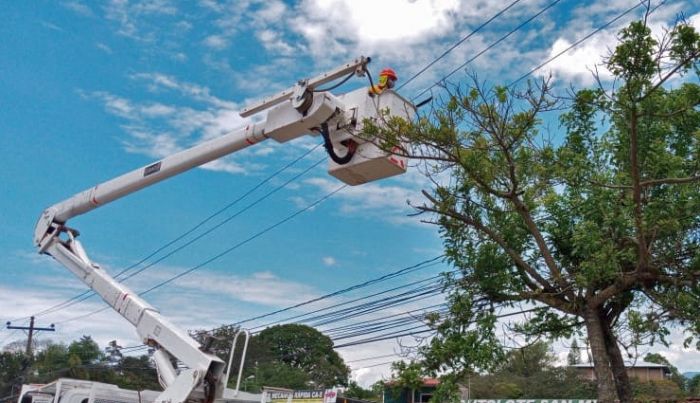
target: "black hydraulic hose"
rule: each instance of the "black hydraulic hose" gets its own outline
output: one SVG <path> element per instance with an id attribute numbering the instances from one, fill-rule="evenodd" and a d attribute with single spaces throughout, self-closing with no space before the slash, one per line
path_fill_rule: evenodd
<path id="1" fill-rule="evenodd" d="M 336 163 L 340 165 L 344 165 L 350 162 L 355 153 L 356 149 L 355 143 L 351 139 L 349 144 L 348 142 L 348 151 L 345 156 L 341 157 L 336 154 L 330 139 L 328 127 L 327 123 L 322 123 L 320 131 L 324 141 L 324 146 L 328 154 L 332 160 Z"/>
<path id="2" fill-rule="evenodd" d="M 422 101 L 415 105 L 416 109 L 418 109 L 427 104 L 433 100 L 433 98 L 431 95 L 430 97 Z"/>
<path id="3" fill-rule="evenodd" d="M 367 75 L 370 85 L 370 89 L 373 89 L 374 87 L 374 85 L 371 74 L 367 68 L 366 69 L 366 65 L 364 69 L 364 70 Z"/>
<path id="4" fill-rule="evenodd" d="M 311 91 L 313 92 L 325 92 L 333 90 L 339 87 L 345 83 L 351 78 L 355 75 L 355 72 L 353 71 L 341 81 L 338 83 L 330 87 L 321 89 L 315 89 Z"/>

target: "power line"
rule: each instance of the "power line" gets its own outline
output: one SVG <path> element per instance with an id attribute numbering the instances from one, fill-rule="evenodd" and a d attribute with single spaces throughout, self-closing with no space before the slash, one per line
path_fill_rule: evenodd
<path id="1" fill-rule="evenodd" d="M 563 50 L 539 65 L 509 84 L 508 83 L 508 88 L 516 84 L 533 73 L 569 51 L 588 39 L 614 23 L 636 9 L 643 5 L 643 2 L 640 2 L 636 5 L 631 7 L 613 19 L 601 26 Z M 650 11 L 650 14 L 667 1 L 663 0 L 654 9 Z"/>
<path id="2" fill-rule="evenodd" d="M 32 357 L 32 345 L 33 337 L 35 332 L 43 331 L 47 331 L 54 332 L 56 327 L 52 324 L 48 327 L 41 327 L 35 326 L 35 316 L 30 316 L 30 322 L 28 326 L 23 326 L 11 325 L 11 322 L 8 321 L 6 324 L 7 329 L 22 330 L 28 330 L 28 334 L 26 348 L 25 352 L 28 357 Z"/>
<path id="3" fill-rule="evenodd" d="M 431 309 L 445 304 L 436 304 L 438 305 L 433 305 L 393 314 L 384 317 L 374 318 L 375 321 L 412 313 L 427 309 Z M 143 345 L 134 345 L 136 346 L 122 347 L 120 351 L 130 350 L 133 351 L 148 347 Z M 227 326 L 234 326 L 237 324 L 231 324 L 208 330 L 209 333 Z M 432 280 L 433 277 L 430 278 L 410 283 L 406 285 L 407 286 L 423 282 L 426 280 Z M 334 307 L 346 305 L 344 301 L 343 303 L 324 308 L 322 310 L 332 309 Z M 328 321 L 328 324 L 344 320 L 347 318 L 337 318 L 332 321 Z M 401 288 L 405 288 L 405 285 L 400 287 L 396 287 L 387 291 L 389 291 Z M 382 292 L 373 294 L 371 296 L 385 293 L 386 291 Z M 365 297 L 354 300 L 355 301 L 365 299 Z M 334 314 L 339 311 L 335 311 L 331 313 Z M 310 320 L 314 320 L 317 318 L 310 318 Z M 284 319 L 279 322 L 288 320 Z M 260 328 L 261 326 L 252 329 Z M 269 326 L 267 324 L 262 326 Z M 412 300 L 407 302 L 413 302 Z M 400 305 L 399 303 L 394 305 Z M 256 334 L 261 332 L 255 332 Z M 306 302 L 312 301 L 310 300 Z M 278 323 L 276 322 L 272 324 Z"/>
<path id="4" fill-rule="evenodd" d="M 375 326 L 371 326 L 364 329 L 357 330 L 352 332 L 348 332 L 344 334 L 336 335 L 331 338 L 335 341 L 338 341 L 381 332 L 391 329 L 395 329 L 400 328 L 416 322 L 423 322 L 418 318 L 409 317 L 407 318 L 403 318 L 399 321 L 395 323 L 389 324 L 382 324 Z M 438 310 L 429 312 L 430 313 L 442 313 L 447 311 L 445 310 Z M 422 323 L 422 326 L 428 326 L 428 324 Z M 400 330 L 406 330 L 405 328 Z"/>
<path id="5" fill-rule="evenodd" d="M 217 229 L 269 197 L 300 177 L 304 175 L 327 159 L 323 158 L 278 186 L 227 218 L 195 237 L 145 266 L 123 278 L 122 281 L 128 280 L 145 271 L 192 244 L 196 242 Z M 96 294 L 89 291 L 90 294 L 78 300 L 71 304 L 64 306 L 67 307 L 86 300 Z M 105 310 L 104 308 L 92 313 L 101 312 Z M 93 313 L 82 316 L 89 316 Z"/>
<path id="6" fill-rule="evenodd" d="M 440 307 L 440 309 L 430 310 L 426 307 L 401 313 L 393 316 L 399 316 L 392 319 L 381 321 L 366 320 L 362 325 L 346 325 L 351 327 L 337 331 L 324 330 L 323 333 L 336 340 L 343 339 L 376 332 L 399 327 L 415 322 L 420 322 L 425 320 L 425 316 L 429 314 L 440 314 L 448 312 L 444 304 L 437 304 L 436 307 Z M 413 316 L 407 312 L 417 312 L 422 311 L 421 316 Z"/>
<path id="7" fill-rule="evenodd" d="M 436 308 L 443 308 L 447 306 L 445 302 L 428 306 L 422 307 L 407 311 L 388 315 L 381 317 L 377 317 L 363 321 L 358 322 L 354 322 L 350 324 L 341 326 L 331 329 L 326 329 L 322 331 L 325 334 L 342 331 L 357 330 L 369 324 L 378 324 L 378 321 L 384 321 L 380 323 L 394 323 L 397 321 L 408 319 L 416 320 L 416 318 L 410 315 L 417 312 L 426 312 L 426 310 Z M 404 315 L 409 315 L 409 318 L 404 316 Z M 390 319 L 398 317 L 398 319 Z"/>
<path id="8" fill-rule="evenodd" d="M 265 184 L 306 157 L 319 148 L 321 144 L 319 144 L 308 150 L 261 181 L 244 193 L 218 210 L 208 216 L 175 238 L 156 249 L 140 260 L 121 271 L 114 276 L 117 280 L 122 275 L 145 262 L 149 259 L 192 233 L 217 216 L 221 214 L 251 194 Z M 30 316 L 39 316 L 51 313 L 56 312 L 74 304 L 71 302 L 81 298 L 87 294 L 94 295 L 94 292 L 88 290 L 58 304 L 52 306 Z M 29 316 L 24 318 L 14 319 L 16 320 L 29 319 Z M 88 298 L 84 298 L 74 303 L 81 302 Z"/>
<path id="9" fill-rule="evenodd" d="M 178 279 L 222 257 L 236 249 L 291 220 L 301 214 L 315 207 L 342 190 L 348 185 L 342 185 L 333 190 L 305 207 L 298 210 L 292 214 L 258 232 L 242 241 L 241 241 L 208 259 L 155 285 L 144 291 L 137 294 L 140 296 L 145 295 Z M 103 308 L 86 314 L 61 321 L 56 323 L 64 323 L 84 318 L 105 310 L 110 307 Z"/>
<path id="10" fill-rule="evenodd" d="M 326 158 L 322 158 L 304 170 L 270 191 L 245 207 L 209 229 L 181 246 L 158 259 L 146 266 L 127 276 L 121 280 L 125 281 L 137 275 L 181 250 L 197 241 L 220 227 L 226 223 L 237 217 L 244 212 L 255 206 L 272 195 L 307 173 L 322 163 L 326 161 Z"/>
<path id="11" fill-rule="evenodd" d="M 339 290 L 288 307 L 271 312 L 246 319 L 236 322 L 228 326 L 235 326 L 255 320 L 260 319 L 274 315 L 316 302 L 320 301 L 355 290 L 361 288 L 384 281 L 395 278 L 408 273 L 421 269 L 423 266 L 441 259 L 445 255 L 438 255 L 440 256 L 425 260 L 414 265 L 406 267 L 391 273 Z M 226 326 L 222 326 L 209 330 L 213 331 L 221 329 Z"/>
<path id="12" fill-rule="evenodd" d="M 426 88 L 418 94 L 411 98 L 412 100 L 417 98 L 424 94 L 445 80 L 482 55 L 496 46 L 516 32 L 561 1 L 562 0 L 556 0 L 554 1 L 538 11 L 538 12 L 504 35 L 471 58 L 430 86 Z"/>
<path id="13" fill-rule="evenodd" d="M 345 363 L 359 362 L 364 361 L 368 361 L 376 359 L 392 357 L 401 355 L 395 353 L 394 354 L 390 354 L 377 356 L 371 357 L 367 357 L 359 359 L 345 361 Z"/>
<path id="14" fill-rule="evenodd" d="M 8 333 L 7 337 L 6 337 L 1 341 L 0 342 L 0 346 L 3 346 L 20 331 L 16 329 L 14 329 Z"/>
<path id="15" fill-rule="evenodd" d="M 441 294 L 440 287 L 437 287 L 423 291 L 415 295 L 400 295 L 400 298 L 396 299 L 385 299 L 376 303 L 359 307 L 355 310 L 344 310 L 333 315 L 328 319 L 324 318 L 314 319 L 316 320 L 321 320 L 317 322 L 311 322 L 311 326 L 317 327 L 337 322 L 343 319 L 348 319 L 391 307 L 409 302 L 414 302 L 432 297 Z"/>
<path id="16" fill-rule="evenodd" d="M 393 361 L 388 361 L 380 363 L 369 365 L 357 368 L 352 369 L 355 370 L 370 368 L 385 365 L 394 363 L 397 360 L 391 360 Z"/>
<path id="17" fill-rule="evenodd" d="M 403 332 L 397 332 L 370 338 L 363 339 L 338 345 L 333 345 L 334 349 L 349 347 L 383 341 L 401 337 L 410 336 L 414 336 L 431 332 L 435 332 L 435 330 L 430 328 L 422 330 L 414 331 L 414 329 L 418 329 L 422 328 L 425 326 L 423 325 L 416 327 L 413 329 L 405 329 L 409 331 Z"/>
<path id="18" fill-rule="evenodd" d="M 440 277 L 440 275 L 416 281 L 400 286 L 385 290 L 372 294 L 341 303 L 322 308 L 316 310 L 282 319 L 277 321 L 271 322 L 251 328 L 250 330 L 254 330 L 263 327 L 267 327 L 296 319 L 334 308 L 340 306 L 345 305 L 365 299 L 369 298 L 414 285 L 423 283 L 430 280 L 434 280 Z M 422 268 L 426 268 L 438 263 L 436 262 L 420 267 Z"/>
<path id="19" fill-rule="evenodd" d="M 477 33 L 487 25 L 507 11 L 515 5 L 522 0 L 515 0 L 505 7 L 498 12 L 489 19 L 480 25 L 445 51 L 439 56 L 412 76 L 406 81 L 402 84 L 396 89 L 397 91 L 404 87 L 440 60 L 457 47 Z"/>
<path id="20" fill-rule="evenodd" d="M 334 345 L 334 349 L 349 347 L 381 341 L 388 340 L 394 338 L 409 336 L 415 336 L 432 332 L 436 332 L 436 330 L 431 328 L 420 330 L 428 325 L 421 325 L 410 329 L 406 329 L 372 337 L 346 343 L 338 345 Z M 538 308 L 532 308 L 530 309 L 522 310 L 494 316 L 498 319 L 530 312 L 537 310 Z"/>

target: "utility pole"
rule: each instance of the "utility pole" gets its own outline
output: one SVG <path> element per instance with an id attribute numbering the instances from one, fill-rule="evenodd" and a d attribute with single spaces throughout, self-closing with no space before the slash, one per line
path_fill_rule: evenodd
<path id="1" fill-rule="evenodd" d="M 35 327 L 35 320 L 34 316 L 30 316 L 30 324 L 28 327 L 24 326 L 11 326 L 11 322 L 8 321 L 6 324 L 8 329 L 28 330 L 28 337 L 26 349 L 26 355 L 31 358 L 32 354 L 32 341 L 34 333 L 40 331 L 55 331 L 55 327 L 53 323 L 47 328 Z"/>

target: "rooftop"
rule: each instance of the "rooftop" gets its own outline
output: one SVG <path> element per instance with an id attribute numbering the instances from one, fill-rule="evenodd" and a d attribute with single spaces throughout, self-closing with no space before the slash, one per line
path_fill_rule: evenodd
<path id="1" fill-rule="evenodd" d="M 641 361 L 631 365 L 627 364 L 626 367 L 629 368 L 668 368 L 667 365 L 652 363 Z M 569 367 L 576 368 L 592 368 L 594 364 L 590 363 L 583 363 L 581 364 L 569 365 Z"/>

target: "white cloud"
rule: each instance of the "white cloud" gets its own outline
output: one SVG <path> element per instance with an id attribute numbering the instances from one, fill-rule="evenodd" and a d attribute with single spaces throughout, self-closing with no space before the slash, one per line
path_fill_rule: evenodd
<path id="1" fill-rule="evenodd" d="M 205 292 L 217 293 L 232 299 L 252 303 L 260 304 L 277 308 L 294 304 L 305 301 L 318 296 L 317 291 L 305 284 L 283 279 L 270 272 L 257 272 L 248 276 L 224 275 L 208 273 L 202 276 L 189 276 L 177 280 L 177 286 L 184 288 Z"/>
<path id="2" fill-rule="evenodd" d="M 540 71 L 539 74 L 546 74 L 547 71 L 551 71 L 554 75 L 555 79 L 561 78 L 567 80 L 573 80 L 585 85 L 593 84 L 595 81 L 593 74 L 597 69 L 600 78 L 604 80 L 612 78 L 612 74 L 603 66 L 603 58 L 607 53 L 607 48 L 611 43 L 615 43 L 615 36 L 610 32 L 606 32 L 588 40 L 581 45 L 563 54 L 549 63 L 544 71 Z M 552 46 L 547 59 L 557 55 L 572 45 L 572 43 L 565 39 L 559 37 Z"/>
<path id="3" fill-rule="evenodd" d="M 130 2 L 127 0 L 110 0 L 104 6 L 104 17 L 117 25 L 116 33 L 139 42 L 150 43 L 155 42 L 160 34 L 149 19 L 154 17 L 167 16 L 173 16 L 177 14 L 178 10 L 174 3 L 170 0 L 142 0 L 134 2 Z"/>
<path id="4" fill-rule="evenodd" d="M 341 214 L 369 219 L 380 219 L 395 224 L 419 224 L 418 220 L 407 215 L 416 212 L 409 206 L 408 202 L 417 203 L 423 199 L 417 188 L 402 187 L 397 185 L 390 185 L 380 184 L 375 182 L 358 186 L 350 186 L 335 194 L 334 200 L 339 200 L 341 204 L 339 210 Z M 329 193 L 339 186 L 339 181 L 320 177 L 304 180 L 305 184 L 315 187 L 322 193 Z M 305 202 L 305 199 L 297 199 L 296 202 Z"/>
<path id="5" fill-rule="evenodd" d="M 163 158 L 207 140 L 212 139 L 244 126 L 249 120 L 239 117 L 238 106 L 234 103 L 214 96 L 207 87 L 179 80 L 174 77 L 159 73 L 141 73 L 130 75 L 132 79 L 144 82 L 150 90 L 156 93 L 167 91 L 179 93 L 187 103 L 203 103 L 201 108 L 145 101 L 138 102 L 103 91 L 96 91 L 88 94 L 81 92 L 86 98 L 96 98 L 103 102 L 106 111 L 125 120 L 125 124 L 120 125 L 130 137 L 123 140 L 125 151 L 146 155 L 156 158 Z M 202 166 L 205 169 L 236 174 L 246 173 L 261 168 L 261 164 L 246 164 L 246 168 L 229 156 L 213 161 Z"/>
<path id="6" fill-rule="evenodd" d="M 285 41 L 282 37 L 281 33 L 279 32 L 268 29 L 264 29 L 255 34 L 257 37 L 267 51 L 270 52 L 282 55 L 290 56 L 297 52 L 298 48 Z"/>
<path id="7" fill-rule="evenodd" d="M 348 41 L 357 43 L 358 48 L 380 49 L 382 43 L 399 42 L 404 45 L 415 42 L 422 42 L 449 31 L 454 25 L 454 17 L 459 8 L 459 2 L 455 0 L 430 0 L 421 1 L 387 0 L 379 2 L 368 0 L 306 0 L 300 6 L 302 14 L 295 20 L 292 26 L 294 30 L 302 35 L 310 44 L 312 54 L 319 55 L 342 47 L 341 42 Z M 385 51 L 392 52 L 389 47 Z"/>
<path id="8" fill-rule="evenodd" d="M 157 91 L 162 89 L 169 90 L 173 90 L 178 92 L 182 95 L 190 98 L 216 107 L 228 109 L 238 109 L 237 104 L 229 101 L 223 100 L 211 94 L 211 89 L 197 84 L 181 81 L 174 77 L 160 73 L 139 73 L 131 75 L 131 78 L 145 81 L 152 91 Z"/>
<path id="9" fill-rule="evenodd" d="M 217 50 L 222 50 L 228 46 L 228 40 L 220 35 L 210 35 L 204 39 L 203 44 L 208 47 Z"/>
<path id="10" fill-rule="evenodd" d="M 91 95 L 100 98 L 103 102 L 108 112 L 125 119 L 127 123 L 121 126 L 130 137 L 123 140 L 124 147 L 127 152 L 142 154 L 156 158 L 162 158 L 176 153 L 203 141 L 221 135 L 235 127 L 240 127 L 244 122 L 234 111 L 222 110 L 204 111 L 183 107 L 178 107 L 156 103 L 139 104 L 123 98 L 102 92 L 96 92 Z M 238 174 L 248 172 L 240 165 L 227 157 L 204 164 L 203 168 L 211 170 Z M 153 129 L 164 124 L 168 129 Z"/>
<path id="11" fill-rule="evenodd" d="M 597 70 L 600 77 L 604 82 L 613 78 L 612 74 L 604 65 L 605 58 L 611 54 L 618 42 L 618 33 L 620 29 L 628 24 L 630 17 L 598 33 L 552 61 L 537 74 L 542 75 L 551 71 L 556 78 L 575 82 L 582 85 L 591 85 L 595 83 L 593 72 Z M 633 0 L 619 0 L 611 2 L 599 2 L 579 8 L 573 14 L 577 17 L 570 22 L 572 29 L 560 32 L 558 37 L 549 48 L 548 54 L 541 58 L 546 60 L 557 55 L 596 28 L 591 21 L 598 20 L 606 21 L 613 18 L 623 11 L 640 3 Z M 682 8 L 682 4 L 672 4 L 657 10 L 649 16 L 648 24 L 654 37 L 659 38 L 664 35 L 664 28 L 669 26 L 669 19 L 673 20 Z M 700 13 L 689 17 L 687 22 L 700 29 Z"/>
<path id="12" fill-rule="evenodd" d="M 136 342 L 135 332 L 131 326 L 124 326 L 127 322 L 115 313 L 109 312 L 91 317 L 89 326 L 80 321 L 73 321 L 62 324 L 61 321 L 84 314 L 104 307 L 103 303 L 95 299 L 90 299 L 79 304 L 73 305 L 49 315 L 37 316 L 37 323 L 44 325 L 56 323 L 56 333 L 39 333 L 38 337 L 69 341 L 77 338 L 84 334 L 90 334 L 104 346 L 109 340 L 117 338 L 132 343 Z M 30 290 L 17 287 L 0 287 L 0 312 L 12 313 L 13 317 L 8 319 L 26 317 L 37 313 L 40 307 L 46 308 L 60 303 L 74 295 L 75 290 L 69 289 L 62 291 L 53 290 L 50 294 L 40 287 L 36 287 Z M 63 276 L 70 277 L 70 273 L 65 272 Z M 55 276 L 52 282 L 56 282 Z"/>
<path id="13" fill-rule="evenodd" d="M 113 50 L 107 45 L 101 42 L 97 42 L 95 45 L 97 48 L 108 54 L 112 54 L 113 52 Z"/>
<path id="14" fill-rule="evenodd" d="M 334 266 L 337 265 L 337 261 L 334 257 L 330 256 L 325 256 L 327 257 L 323 257 L 322 260 L 323 264 L 330 267 L 330 266 Z"/>
<path id="15" fill-rule="evenodd" d="M 91 8 L 87 5 L 81 2 L 77 1 L 68 1 L 60 4 L 66 8 L 82 16 L 89 17 L 93 17 L 94 14 Z"/>
<path id="16" fill-rule="evenodd" d="M 59 26 L 53 23 L 45 21 L 40 21 L 40 24 L 46 28 L 52 30 L 60 32 L 64 32 L 65 30 Z"/>

